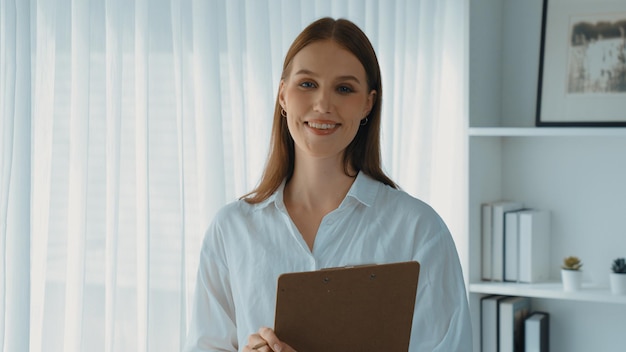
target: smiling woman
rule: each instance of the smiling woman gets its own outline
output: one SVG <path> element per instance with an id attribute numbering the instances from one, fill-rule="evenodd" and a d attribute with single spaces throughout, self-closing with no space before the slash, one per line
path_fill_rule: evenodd
<path id="1" fill-rule="evenodd" d="M 319 146 L 298 151 L 310 169 L 340 149 L 350 139 L 345 130 L 380 141 L 379 151 L 352 143 L 346 146 L 367 157 L 342 160 L 347 176 L 368 169 L 368 160 L 386 160 L 382 169 L 407 191 L 433 204 L 460 239 L 465 237 L 463 219 L 458 217 L 462 185 L 451 177 L 462 173 L 464 112 L 464 36 L 457 25 L 466 21 L 463 0 L 330 1 L 168 0 L 0 0 L 0 256 L 6 265 L 0 267 L 0 347 L 0 352 L 151 351 L 180 351 L 187 336 L 203 232 L 222 206 L 253 189 L 263 174 L 268 148 L 288 146 L 283 156 L 296 153 L 293 141 L 279 142 L 289 134 L 287 119 L 298 119 L 302 135 L 312 139 L 342 139 L 340 144 L 314 158 Z M 350 18 L 373 40 L 385 79 L 385 107 L 372 62 L 364 61 L 347 72 L 335 72 L 329 82 L 327 68 L 310 65 L 291 71 L 284 83 L 300 81 L 299 94 L 316 99 L 316 113 L 300 111 L 294 95 L 285 97 L 285 117 L 280 117 L 279 91 L 283 68 L 282 55 L 302 28 L 322 16 Z M 273 176 L 275 186 L 246 199 L 269 197 L 290 173 L 297 177 L 294 163 Z M 271 259 L 284 255 L 271 246 L 258 256 L 260 267 L 272 267 Z M 272 123 L 285 123 L 280 135 L 270 136 Z M 346 200 L 368 202 L 367 191 Z M 330 181 L 317 185 L 319 192 L 333 188 Z M 339 100 L 351 101 L 351 114 Z M 381 251 L 365 243 L 362 250 Z M 319 236 L 312 243 L 314 248 L 322 243 Z M 287 55 L 292 60 L 302 47 Z M 359 60 L 368 59 L 352 48 Z M 354 233 L 357 224 L 343 232 Z M 245 259 L 233 254 L 233 262 Z M 305 199 L 293 192 L 294 200 Z M 297 214 L 297 202 L 290 212 Z"/>
<path id="2" fill-rule="evenodd" d="M 202 246 L 190 329 L 185 352 L 196 352 L 220 350 L 254 352 L 260 345 L 262 350 L 289 352 L 314 348 L 306 345 L 292 346 L 272 329 L 277 294 L 276 283 L 281 274 L 353 265 L 415 261 L 421 262 L 421 285 L 418 289 L 412 322 L 409 351 L 470 351 L 473 347 L 467 297 L 461 267 L 454 243 L 446 224 L 429 205 L 399 189 L 382 170 L 380 158 L 380 133 L 382 85 L 376 55 L 367 37 L 354 23 L 344 19 L 321 18 L 308 25 L 294 41 L 285 58 L 276 103 L 269 160 L 259 187 L 248 195 L 221 208 L 206 232 Z M 314 331 L 299 331 L 311 341 L 325 338 Z"/>
<path id="3" fill-rule="evenodd" d="M 295 158 L 302 160 L 306 158 L 328 159 L 332 158 L 341 163 L 344 159 L 344 150 L 354 139 L 361 125 L 361 121 L 365 120 L 369 114 L 375 101 L 377 92 L 369 86 L 363 66 L 355 56 L 332 40 L 313 42 L 301 50 L 289 64 L 280 86 L 279 99 L 281 109 L 285 111 L 289 132 L 295 143 Z M 350 176 L 356 173 L 351 159 L 350 164 L 345 166 Z M 314 136 L 326 136 L 322 140 Z"/>

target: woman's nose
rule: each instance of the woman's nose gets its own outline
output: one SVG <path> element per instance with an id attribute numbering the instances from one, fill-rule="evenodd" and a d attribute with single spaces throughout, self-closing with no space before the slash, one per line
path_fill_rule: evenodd
<path id="1" fill-rule="evenodd" d="M 316 93 L 314 105 L 314 111 L 321 113 L 327 113 L 331 112 L 331 105 L 332 107 L 331 98 L 331 92 L 325 89 L 319 89 Z"/>

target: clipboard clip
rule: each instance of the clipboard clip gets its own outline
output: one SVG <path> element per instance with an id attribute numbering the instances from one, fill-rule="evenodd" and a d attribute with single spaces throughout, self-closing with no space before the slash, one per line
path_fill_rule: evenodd
<path id="1" fill-rule="evenodd" d="M 348 269 L 355 268 L 372 266 L 372 267 L 380 265 L 378 264 L 358 264 L 356 265 L 349 265 L 337 267 L 333 267 L 323 268 L 319 270 L 322 271 L 329 270 L 344 269 Z"/>
<path id="2" fill-rule="evenodd" d="M 335 267 L 323 268 L 319 270 L 321 271 L 330 271 L 335 270 L 348 269 L 364 267 L 375 267 L 379 265 L 380 264 L 361 264 L 357 265 L 348 265 L 339 267 Z M 331 280 L 330 277 L 325 276 L 322 280 L 324 284 L 328 284 Z M 376 274 L 372 272 L 370 275 L 370 280 L 375 280 L 376 278 Z"/>

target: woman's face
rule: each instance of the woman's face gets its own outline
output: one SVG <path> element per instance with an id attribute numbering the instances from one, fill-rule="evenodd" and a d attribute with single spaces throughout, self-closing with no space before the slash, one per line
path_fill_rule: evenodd
<path id="1" fill-rule="evenodd" d="M 345 149 L 355 137 L 361 122 L 369 113 L 373 105 L 376 93 L 374 90 L 369 90 L 364 67 L 352 53 L 330 40 L 325 40 L 309 44 L 294 56 L 289 73 L 280 84 L 279 99 L 282 108 L 286 111 L 288 128 L 295 143 L 296 157 L 308 156 L 315 158 L 342 158 Z"/>

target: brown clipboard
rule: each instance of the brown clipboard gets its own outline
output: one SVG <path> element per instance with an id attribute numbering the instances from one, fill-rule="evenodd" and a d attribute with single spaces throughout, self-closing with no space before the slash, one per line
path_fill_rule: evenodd
<path id="1" fill-rule="evenodd" d="M 420 266 L 417 261 L 336 268 L 307 272 L 289 273 L 281 275 L 278 280 L 275 322 L 275 331 L 278 337 L 299 352 L 367 352 L 371 351 L 400 352 L 408 352 Z"/>

